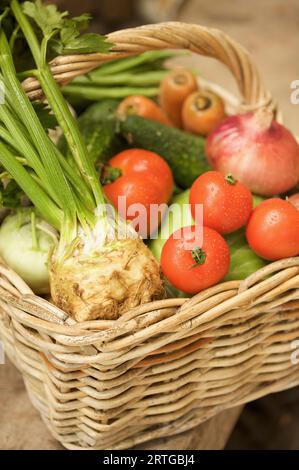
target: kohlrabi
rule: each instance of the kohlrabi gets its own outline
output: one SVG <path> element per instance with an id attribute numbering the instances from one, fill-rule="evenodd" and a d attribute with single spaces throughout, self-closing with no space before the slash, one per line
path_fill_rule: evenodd
<path id="1" fill-rule="evenodd" d="M 58 242 L 58 233 L 47 222 L 43 221 L 40 217 L 36 217 L 34 212 L 30 209 L 26 210 L 20 210 L 15 214 L 7 216 L 0 227 L 0 254 L 3 259 L 31 288 L 37 294 L 48 294 L 50 291 L 48 263 L 51 255 Z"/>

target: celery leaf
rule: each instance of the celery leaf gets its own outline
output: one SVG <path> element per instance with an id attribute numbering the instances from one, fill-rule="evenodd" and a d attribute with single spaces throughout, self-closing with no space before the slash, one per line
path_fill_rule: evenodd
<path id="1" fill-rule="evenodd" d="M 87 33 L 87 34 L 75 36 L 75 35 L 69 40 L 65 43 L 61 42 L 60 54 L 64 55 L 71 54 L 90 53 L 97 52 L 104 53 L 108 53 L 113 44 L 107 43 L 105 37 L 94 33 Z"/>
<path id="2" fill-rule="evenodd" d="M 26 1 L 23 6 L 23 10 L 25 14 L 34 20 L 37 25 L 42 31 L 46 37 L 52 34 L 55 30 L 59 30 L 63 27 L 64 21 L 64 17 L 68 15 L 68 12 L 59 12 L 56 5 L 51 4 L 49 5 L 44 5 L 41 0 L 37 0 L 34 2 Z"/>
<path id="3" fill-rule="evenodd" d="M 106 53 L 111 49 L 112 44 L 106 42 L 106 38 L 100 34 L 91 33 L 81 34 L 81 31 L 87 29 L 90 18 L 90 14 L 83 14 L 80 16 L 72 18 L 67 18 L 69 12 L 60 12 L 55 5 L 44 5 L 41 0 L 35 0 L 35 2 L 31 1 L 24 2 L 23 10 L 26 15 L 32 19 L 41 30 L 43 34 L 46 38 L 51 38 L 49 45 L 50 49 L 56 53 L 64 55 L 70 54 L 91 53 L 95 52 Z"/>

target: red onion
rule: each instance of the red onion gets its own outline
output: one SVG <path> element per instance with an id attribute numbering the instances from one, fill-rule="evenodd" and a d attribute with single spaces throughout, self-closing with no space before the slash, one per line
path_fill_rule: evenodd
<path id="1" fill-rule="evenodd" d="M 284 126 L 273 120 L 272 112 L 264 107 L 255 113 L 247 113 L 228 117 L 211 133 L 206 142 L 206 154 L 211 165 L 217 170 L 225 174 L 230 173 L 249 188 L 252 192 L 265 196 L 270 196 L 285 192 L 294 187 L 299 179 L 299 146 L 292 134 Z"/>
<path id="2" fill-rule="evenodd" d="M 294 194 L 288 198 L 288 201 L 295 206 L 295 209 L 296 207 L 298 211 L 299 209 L 299 193 L 296 193 Z"/>

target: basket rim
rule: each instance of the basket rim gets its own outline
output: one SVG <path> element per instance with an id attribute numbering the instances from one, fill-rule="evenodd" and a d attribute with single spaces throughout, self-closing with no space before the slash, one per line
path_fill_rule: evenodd
<path id="1" fill-rule="evenodd" d="M 142 317 L 145 317 L 144 326 L 148 332 L 152 325 L 147 325 L 147 318 L 152 312 L 172 309 L 171 321 L 167 318 L 158 321 L 160 328 L 166 324 L 168 329 L 171 323 L 178 324 L 188 312 L 198 311 L 200 304 L 203 309 L 201 316 L 201 322 L 203 323 L 216 315 L 220 318 L 230 311 L 254 300 L 256 296 L 266 294 L 286 280 L 295 276 L 299 273 L 299 256 L 276 261 L 269 264 L 254 273 L 246 279 L 241 281 L 229 281 L 223 282 L 204 290 L 190 298 L 172 298 L 150 302 L 131 309 L 115 320 L 95 320 L 78 323 L 66 313 L 47 300 L 35 294 L 31 290 L 17 274 L 2 261 L 0 265 L 0 301 L 3 309 L 5 310 L 4 302 L 12 307 L 11 315 L 29 327 L 38 329 L 46 334 L 64 336 L 73 339 L 74 344 L 81 344 L 105 343 L 114 338 L 114 347 L 116 338 L 135 329 L 142 331 Z M 209 299 L 216 299 L 216 304 L 209 307 Z"/>

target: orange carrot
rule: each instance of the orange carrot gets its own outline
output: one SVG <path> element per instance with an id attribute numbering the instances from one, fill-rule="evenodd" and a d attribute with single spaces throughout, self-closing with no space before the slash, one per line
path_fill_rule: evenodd
<path id="1" fill-rule="evenodd" d="M 178 128 L 182 127 L 182 118 L 181 114 L 184 101 L 190 94 L 198 89 L 198 85 L 194 76 L 190 71 L 183 69 L 177 69 L 173 71 L 162 80 L 160 87 L 160 102 L 161 106 L 173 124 Z"/>
<path id="2" fill-rule="evenodd" d="M 219 96 L 212 92 L 208 91 L 199 91 L 191 94 L 185 101 L 183 105 L 182 112 L 183 125 L 184 129 L 195 134 L 199 134 L 205 136 L 209 134 L 218 126 L 225 116 L 225 110 L 223 101 Z"/>
<path id="3" fill-rule="evenodd" d="M 172 125 L 170 121 L 163 111 L 155 102 L 148 98 L 143 96 L 135 95 L 126 98 L 120 103 L 117 109 L 117 115 L 121 120 L 125 119 L 129 115 L 136 115 L 168 125 Z"/>

